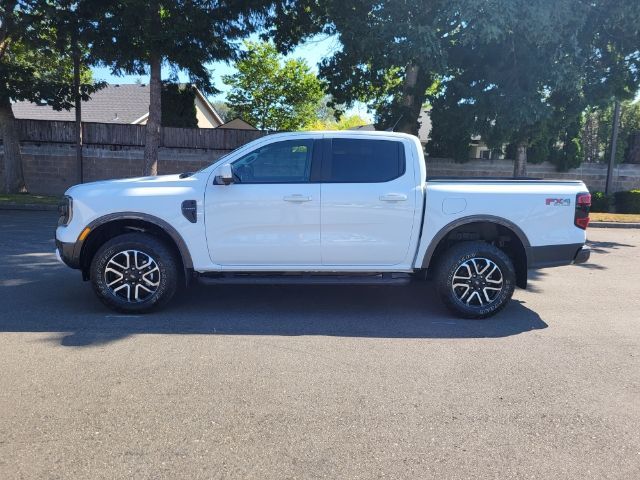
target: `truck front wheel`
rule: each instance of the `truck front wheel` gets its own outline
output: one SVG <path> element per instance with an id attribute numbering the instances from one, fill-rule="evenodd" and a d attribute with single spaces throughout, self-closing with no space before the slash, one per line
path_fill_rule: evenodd
<path id="1" fill-rule="evenodd" d="M 168 302 L 174 296 L 178 283 L 178 271 L 176 259 L 169 248 L 160 240 L 151 235 L 140 233 L 128 233 L 112 238 L 99 248 L 91 262 L 90 275 L 94 290 L 101 301 L 114 310 L 127 313 L 142 313 L 155 309 Z"/>
<path id="2" fill-rule="evenodd" d="M 515 286 L 515 269 L 510 259 L 503 251 L 488 243 L 479 241 L 477 242 L 465 242 L 454 245 L 449 250 L 445 251 L 440 261 L 437 276 L 437 286 L 439 294 L 443 302 L 452 312 L 461 317 L 480 319 L 492 316 L 506 306 L 513 294 Z"/>

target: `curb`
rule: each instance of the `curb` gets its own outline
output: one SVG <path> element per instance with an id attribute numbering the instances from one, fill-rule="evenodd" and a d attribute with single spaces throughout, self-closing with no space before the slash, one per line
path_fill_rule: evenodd
<path id="1" fill-rule="evenodd" d="M 612 222 L 589 222 L 589 228 L 608 228 L 629 229 L 640 229 L 640 223 L 634 223 Z"/>
<path id="2" fill-rule="evenodd" d="M 29 204 L 7 203 L 0 203 L 0 210 L 17 210 L 40 211 L 57 211 L 57 206 L 48 204 Z"/>

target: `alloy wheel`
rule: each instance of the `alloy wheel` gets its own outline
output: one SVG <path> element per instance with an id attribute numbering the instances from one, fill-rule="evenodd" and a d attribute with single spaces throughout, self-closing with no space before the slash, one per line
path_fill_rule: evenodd
<path id="1" fill-rule="evenodd" d="M 104 281 L 112 294 L 128 302 L 133 303 L 143 302 L 156 292 L 160 284 L 160 270 L 157 263 L 149 254 L 136 250 L 125 250 L 117 253 L 108 260 L 104 272 Z"/>
<path id="2" fill-rule="evenodd" d="M 467 260 L 458 267 L 454 273 L 451 286 L 455 295 L 458 300 L 466 305 L 480 307 L 491 304 L 499 295 L 503 288 L 504 281 L 502 272 L 496 263 L 486 258 L 479 257 Z"/>

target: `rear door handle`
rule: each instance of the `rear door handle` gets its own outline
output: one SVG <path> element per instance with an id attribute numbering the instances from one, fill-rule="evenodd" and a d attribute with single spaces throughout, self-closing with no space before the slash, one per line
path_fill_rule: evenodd
<path id="1" fill-rule="evenodd" d="M 284 201 L 296 203 L 301 203 L 311 201 L 311 197 L 302 195 L 300 194 L 292 194 L 294 195 L 290 195 L 283 197 Z"/>
<path id="2" fill-rule="evenodd" d="M 389 202 L 393 202 L 406 201 L 408 197 L 404 194 L 390 193 L 391 194 L 386 194 L 379 197 L 381 201 Z"/>

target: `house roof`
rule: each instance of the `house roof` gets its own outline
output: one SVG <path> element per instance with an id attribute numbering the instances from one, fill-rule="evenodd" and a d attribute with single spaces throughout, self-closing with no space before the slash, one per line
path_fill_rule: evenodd
<path id="1" fill-rule="evenodd" d="M 82 103 L 82 121 L 87 122 L 112 123 L 139 123 L 148 117 L 149 109 L 150 88 L 148 84 L 109 84 L 104 88 L 94 93 L 88 101 Z M 16 118 L 23 119 L 74 121 L 75 117 L 74 109 L 68 110 L 56 111 L 48 105 L 39 105 L 31 102 L 21 101 L 11 105 Z M 214 117 L 223 123 L 218 114 L 201 92 L 196 89 L 196 95 L 202 100 L 205 107 L 211 111 Z"/>
<path id="2" fill-rule="evenodd" d="M 196 96 L 202 100 L 202 104 L 207 108 L 212 115 L 219 124 L 220 125 L 224 124 L 224 120 L 222 118 L 209 101 L 199 89 L 195 88 Z"/>
<path id="3" fill-rule="evenodd" d="M 252 130 L 256 130 L 258 129 L 248 122 L 238 117 L 237 117 L 225 123 L 216 128 L 229 129 L 239 129 Z"/>
<path id="4" fill-rule="evenodd" d="M 376 130 L 374 124 L 364 124 L 366 125 L 361 125 L 349 128 L 348 130 L 357 131 L 374 131 Z"/>
<path id="5" fill-rule="evenodd" d="M 149 85 L 141 84 L 110 84 L 92 95 L 90 100 L 82 103 L 82 120 L 88 122 L 115 123 L 132 123 L 149 112 L 149 98 L 150 90 Z M 26 118 L 30 119 L 71 121 L 75 119 L 74 109 L 68 110 L 56 111 L 48 105 L 39 105 L 31 102 L 21 101 L 14 104 L 12 108 L 16 118 Z"/>

